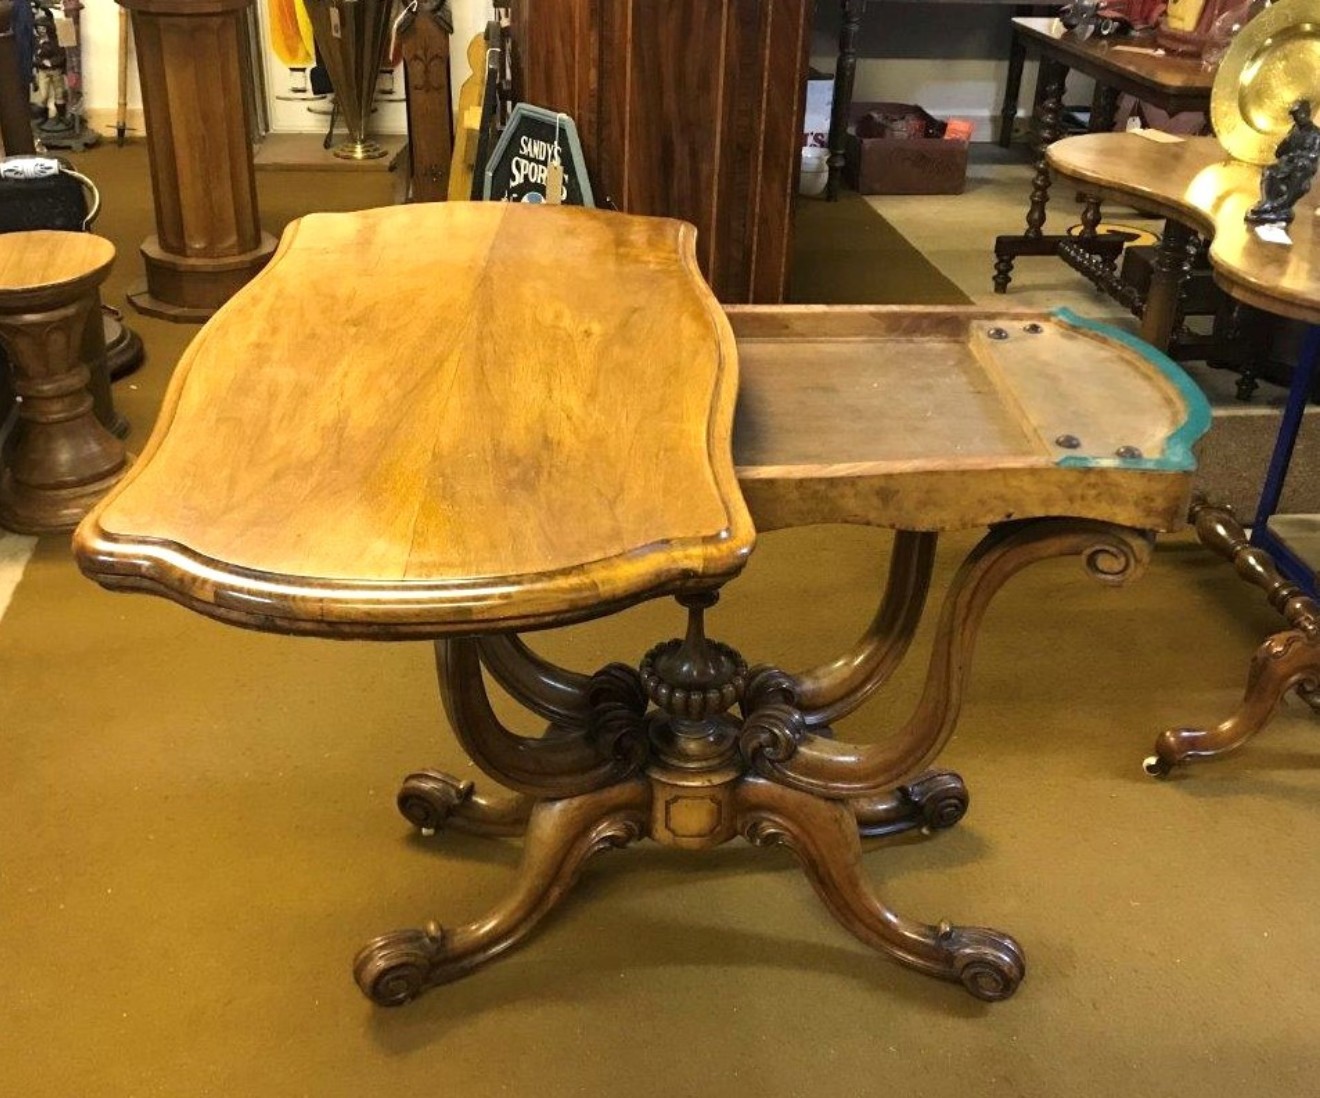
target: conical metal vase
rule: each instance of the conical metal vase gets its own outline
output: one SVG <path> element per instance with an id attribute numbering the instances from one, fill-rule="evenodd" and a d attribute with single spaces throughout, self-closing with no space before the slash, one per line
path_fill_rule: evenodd
<path id="1" fill-rule="evenodd" d="M 348 131 L 349 138 L 334 149 L 334 156 L 357 160 L 373 159 L 385 155 L 385 150 L 365 136 L 380 69 L 383 64 L 394 0 L 306 0 L 315 42 L 325 63 L 334 92 L 338 112 Z"/>

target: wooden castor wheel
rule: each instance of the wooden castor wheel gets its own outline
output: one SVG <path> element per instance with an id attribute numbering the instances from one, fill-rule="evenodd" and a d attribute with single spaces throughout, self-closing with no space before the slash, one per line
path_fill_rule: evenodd
<path id="1" fill-rule="evenodd" d="M 106 240 L 89 233 L 34 231 L 0 235 L 0 340 L 9 356 L 14 388 L 20 399 L 14 445 L 0 477 L 0 525 L 20 533 L 46 533 L 70 530 L 125 471 L 127 459 L 123 443 L 96 418 L 89 371 L 81 353 L 87 323 L 100 323 L 97 289 L 107 276 L 114 259 L 114 247 Z"/>

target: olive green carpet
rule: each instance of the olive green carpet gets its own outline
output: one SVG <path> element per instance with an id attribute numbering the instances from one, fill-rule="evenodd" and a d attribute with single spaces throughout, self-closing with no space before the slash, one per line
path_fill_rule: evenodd
<path id="1" fill-rule="evenodd" d="M 495 904 L 513 881 L 517 844 L 459 836 L 415 837 L 391 804 L 398 779 L 421 764 L 470 773 L 439 711 L 426 645 L 297 640 L 230 629 L 153 598 L 107 594 L 76 574 L 64 537 L 43 538 L 0 628 L 0 1097 L 31 1098 L 190 1096 L 774 1096 L 1288 1096 L 1320 1093 L 1320 942 L 1313 915 L 1320 903 L 1320 743 L 1312 716 L 1295 702 L 1246 753 L 1159 785 L 1138 767 L 1161 727 L 1222 718 L 1237 700 L 1251 650 L 1278 623 L 1256 592 L 1184 536 L 1159 550 L 1146 577 L 1124 590 L 1090 584 L 1075 561 L 1045 563 L 1015 579 L 988 613 L 961 725 L 943 761 L 964 773 L 974 797 L 958 828 L 925 840 L 869 844 L 866 863 L 887 901 L 914 918 L 988 924 L 1015 933 L 1028 953 L 1028 976 L 1015 999 L 992 1006 L 884 960 L 837 928 L 787 854 L 735 844 L 692 854 L 642 845 L 593 861 L 574 893 L 524 946 L 482 972 L 393 1012 L 370 1006 L 350 980 L 350 959 L 368 936 L 431 919 L 467 921 Z M 767 535 L 713 617 L 713 631 L 755 659 L 798 668 L 836 653 L 870 618 L 888 542 L 880 531 L 826 527 Z M 150 225 L 142 150 L 106 148 L 80 158 L 108 191 L 100 229 L 122 247 L 109 301 L 141 270 L 135 247 Z M 682 627 L 676 606 L 662 602 L 537 639 L 549 656 L 581 669 L 627 658 Z M 388 201 L 385 175 L 270 173 L 259 178 L 264 220 L 272 230 L 295 211 Z M 175 358 L 194 330 L 133 316 L 151 361 L 115 389 L 140 446 Z M 908 714 L 925 660 L 920 641 L 898 682 L 843 726 L 845 736 L 876 740 Z M 944 545 L 937 586 L 973 540 L 960 535 Z M 434 308 L 435 296 L 422 287 L 407 307 Z"/>
<path id="2" fill-rule="evenodd" d="M 970 303 L 970 299 L 914 247 L 858 194 L 844 189 L 836 202 L 800 198 L 797 204 L 789 299 L 795 303 L 956 305 Z"/>

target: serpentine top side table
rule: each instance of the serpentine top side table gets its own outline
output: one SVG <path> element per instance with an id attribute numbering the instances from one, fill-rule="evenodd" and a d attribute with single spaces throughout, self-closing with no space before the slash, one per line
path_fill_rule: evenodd
<path id="1" fill-rule="evenodd" d="M 424 769 L 405 779 L 398 805 L 415 826 L 524 836 L 524 861 L 510 898 L 486 917 L 449 929 L 434 923 L 377 937 L 356 958 L 356 981 L 374 1002 L 394 1006 L 500 956 L 564 896 L 588 856 L 641 838 L 697 850 L 742 838 L 790 846 L 832 914 L 864 943 L 989 1001 L 1013 994 L 1025 971 L 1017 943 L 993 929 L 913 922 L 885 907 L 863 874 L 859 837 L 956 822 L 968 804 L 958 776 L 926 770 L 953 732 L 981 615 L 1003 581 L 1036 559 L 1080 553 L 1093 577 L 1116 584 L 1141 571 L 1153 530 L 1177 526 L 1185 512 L 1194 443 L 1208 415 L 1172 367 L 1073 318 L 956 310 L 779 308 L 721 311 L 694 264 L 694 229 L 679 222 L 578 209 L 447 203 L 305 217 L 288 228 L 273 263 L 205 326 L 179 366 L 153 439 L 123 483 L 79 528 L 74 545 L 82 570 L 108 588 L 150 591 L 229 623 L 281 633 L 435 642 L 441 692 L 452 729 L 477 766 L 513 795 L 490 797 L 454 777 Z M 897 530 L 887 583 L 873 626 L 843 657 L 798 675 L 746 664 L 738 652 L 705 636 L 704 612 L 745 563 L 755 538 L 748 505 L 763 529 L 817 522 L 871 523 Z M 828 723 L 856 709 L 898 666 L 922 615 L 939 531 L 992 525 L 951 584 L 918 711 L 888 741 L 862 746 L 833 740 Z M 581 620 L 664 594 L 687 608 L 687 635 L 655 645 L 635 667 L 615 662 L 588 676 L 547 663 L 517 633 Z M 494 715 L 483 672 L 549 725 L 543 738 L 514 735 Z M 434 308 L 398 310 L 396 284 L 440 289 Z M 911 384 L 912 358 L 927 366 Z"/>
<path id="2" fill-rule="evenodd" d="M 1047 156 L 1056 175 L 1085 191 L 1098 217 L 1101 200 L 1133 203 L 1169 218 L 1142 316 L 1142 335 L 1161 346 L 1180 319 L 1179 299 L 1199 233 L 1209 240 L 1208 257 L 1217 283 L 1235 300 L 1310 325 L 1290 382 L 1288 397 L 1249 535 L 1231 509 L 1198 497 L 1189 518 L 1203 544 L 1232 562 L 1241 576 L 1262 590 L 1290 627 L 1267 638 L 1252 657 L 1244 698 L 1237 711 L 1213 728 L 1174 728 L 1161 733 L 1145 768 L 1161 778 L 1182 764 L 1219 757 L 1240 748 L 1267 724 L 1284 695 L 1294 688 L 1313 708 L 1320 709 L 1320 595 L 1316 569 L 1320 561 L 1320 516 L 1277 514 L 1296 441 L 1320 365 L 1320 195 L 1313 191 L 1298 202 L 1287 245 L 1260 240 L 1244 215 L 1260 198 L 1260 167 L 1229 159 L 1215 137 L 1193 137 L 1177 143 L 1153 143 L 1133 133 L 1077 136 L 1052 145 Z"/>

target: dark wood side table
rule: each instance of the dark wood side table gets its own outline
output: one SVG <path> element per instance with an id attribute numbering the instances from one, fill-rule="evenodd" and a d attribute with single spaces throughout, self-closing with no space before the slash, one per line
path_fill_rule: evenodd
<path id="1" fill-rule="evenodd" d="M 277 633 L 433 642 L 448 722 L 476 765 L 507 794 L 491 796 L 450 775 L 422 769 L 405 778 L 398 807 L 416 826 L 524 836 L 524 863 L 510 897 L 484 918 L 447 928 L 434 921 L 369 941 L 353 966 L 360 988 L 377 1004 L 396 1005 L 504 955 L 566 894 L 588 857 L 645 837 L 680 849 L 705 850 L 734 838 L 791 848 L 831 913 L 865 944 L 988 1001 L 1011 996 L 1025 972 L 1020 947 L 998 930 L 906 919 L 882 902 L 862 869 L 860 836 L 956 824 L 969 803 L 958 775 L 928 768 L 954 732 L 981 618 L 995 592 L 1017 571 L 1047 557 L 1078 555 L 1093 579 L 1118 585 L 1141 573 L 1154 531 L 1181 523 L 1190 486 L 1191 446 L 1208 423 L 1208 408 L 1176 367 L 1073 317 L 945 309 L 742 307 L 723 312 L 698 275 L 692 226 L 602 211 L 486 203 L 427 203 L 354 213 L 310 215 L 288 227 L 273 267 L 204 328 L 180 363 L 150 444 L 126 480 L 79 528 L 74 547 L 82 569 L 107 588 L 154 592 L 221 621 Z M 838 660 L 795 674 L 756 665 L 706 635 L 706 614 L 754 546 L 753 516 L 761 530 L 807 523 L 860 522 L 897 530 L 889 577 L 872 627 Z M 920 705 L 891 737 L 854 745 L 833 737 L 829 724 L 861 706 L 902 662 L 923 613 L 940 531 L 991 526 L 963 563 L 945 598 Z M 608 614 L 645 599 L 673 595 L 687 612 L 686 635 L 656 644 L 635 664 L 612 663 L 590 674 L 548 664 L 518 633 Z M 483 672 L 550 727 L 540 739 L 511 733 L 492 712 Z M 398 310 L 401 287 L 438 286 L 444 307 Z M 921 387 L 905 384 L 917 355 L 929 359 Z M 351 278 L 364 263 L 382 277 Z"/>
<path id="2" fill-rule="evenodd" d="M 1232 562 L 1242 577 L 1260 588 L 1290 628 L 1265 640 L 1252 659 L 1244 701 L 1236 713 L 1213 729 L 1181 728 L 1163 732 L 1146 767 L 1153 775 L 1167 775 L 1175 766 L 1237 750 L 1266 725 L 1284 694 L 1295 687 L 1314 706 L 1320 699 L 1320 610 L 1315 569 L 1320 558 L 1320 516 L 1276 514 L 1295 442 L 1320 364 L 1320 235 L 1316 217 L 1320 202 L 1314 191 L 1299 201 L 1288 247 L 1259 240 L 1243 216 L 1259 197 L 1260 167 L 1230 160 L 1212 136 L 1157 144 L 1132 134 L 1100 134 L 1064 139 L 1048 151 L 1052 171 L 1091 195 L 1093 201 L 1110 200 L 1137 204 L 1167 216 L 1176 232 L 1167 232 L 1142 320 L 1142 336 L 1153 343 L 1167 342 L 1178 315 L 1179 287 L 1186 275 L 1186 241 L 1196 232 L 1210 240 L 1208 255 L 1216 281 L 1235 301 L 1311 325 L 1290 385 L 1289 396 L 1249 536 L 1230 509 L 1197 499 L 1189 517 L 1203 543 Z"/>
<path id="3" fill-rule="evenodd" d="M 1094 78 L 1098 87 L 1089 124 L 1093 133 L 1112 129 L 1119 94 L 1129 93 L 1172 114 L 1207 110 L 1214 73 L 1196 60 L 1131 49 L 1138 40 L 1081 41 L 1064 32 L 1058 20 L 1046 18 L 1014 18 L 1014 32 L 1028 54 L 1040 57 L 1039 82 L 1035 120 L 1037 157 L 1024 233 L 996 237 L 993 287 L 998 294 L 1007 292 L 1016 258 L 1023 256 L 1055 256 L 1064 244 L 1079 245 L 1098 255 L 1105 264 L 1115 263 L 1123 242 L 1097 238 L 1098 207 L 1089 204 L 1082 212 L 1083 229 L 1080 238 L 1044 233 L 1051 179 L 1046 150 L 1060 135 L 1065 80 L 1070 69 Z"/>

